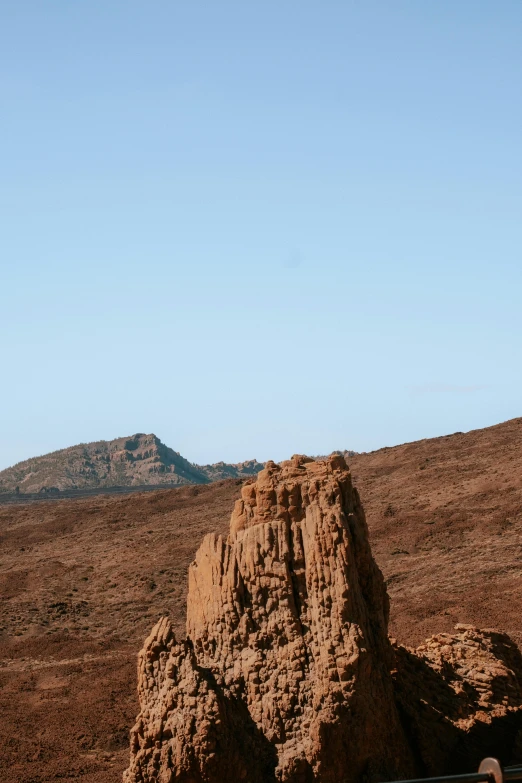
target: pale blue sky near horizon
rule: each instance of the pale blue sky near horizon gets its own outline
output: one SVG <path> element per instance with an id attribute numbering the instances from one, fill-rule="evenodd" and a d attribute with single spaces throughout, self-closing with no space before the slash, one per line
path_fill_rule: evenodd
<path id="1" fill-rule="evenodd" d="M 91 0 L 87 3 L 0 0 L 0 324 L 2 367 L 0 391 L 0 469 L 26 458 L 82 442 L 151 431 L 193 462 L 283 459 L 294 453 L 318 454 L 345 448 L 360 451 L 489 425 L 521 415 L 522 253 L 522 2 L 492 0 L 275 2 Z"/>

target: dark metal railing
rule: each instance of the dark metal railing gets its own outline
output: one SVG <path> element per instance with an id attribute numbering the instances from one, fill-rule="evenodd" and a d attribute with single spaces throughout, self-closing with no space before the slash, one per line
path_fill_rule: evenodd
<path id="1" fill-rule="evenodd" d="M 503 768 L 501 764 L 497 759 L 491 758 L 485 758 L 480 764 L 478 772 L 474 773 L 408 780 L 406 781 L 397 781 L 394 783 L 511 783 L 511 781 L 522 781 L 522 766 L 511 766 Z"/>

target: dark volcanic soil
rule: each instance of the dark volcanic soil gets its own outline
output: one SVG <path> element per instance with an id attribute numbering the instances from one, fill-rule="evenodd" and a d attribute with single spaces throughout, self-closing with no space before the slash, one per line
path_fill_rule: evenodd
<path id="1" fill-rule="evenodd" d="M 44 783 L 61 779 L 98 783 L 119 782 L 128 757 L 128 732 L 137 712 L 135 682 L 136 654 L 144 638 L 160 614 L 168 613 L 183 633 L 187 567 L 203 535 L 210 530 L 226 532 L 233 503 L 241 488 L 239 480 L 119 497 L 103 496 L 74 500 L 48 500 L 24 506 L 0 506 L 0 770 L 3 783 Z M 391 632 L 402 642 L 415 644 L 435 631 L 451 629 L 457 621 L 505 630 L 522 645 L 522 418 L 493 428 L 409 444 L 351 458 L 352 472 L 366 509 L 374 553 L 386 577 L 392 605 Z"/>

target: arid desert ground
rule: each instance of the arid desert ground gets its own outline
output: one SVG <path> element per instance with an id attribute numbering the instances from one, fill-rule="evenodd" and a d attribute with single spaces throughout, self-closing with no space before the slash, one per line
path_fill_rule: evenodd
<path id="1" fill-rule="evenodd" d="M 59 779 L 99 783 L 119 782 L 128 759 L 128 734 L 138 710 L 136 694 L 136 656 L 144 639 L 160 615 L 170 615 L 180 638 L 184 631 L 187 568 L 205 532 L 225 533 L 243 481 L 236 479 L 207 485 L 183 487 L 117 497 L 104 495 L 75 500 L 49 499 L 27 504 L 0 505 L 0 767 L 3 783 L 45 783 Z M 451 630 L 457 622 L 505 631 L 521 646 L 522 642 L 522 418 L 467 434 L 460 433 L 353 456 L 348 461 L 365 509 L 374 556 L 384 575 L 391 602 L 391 634 L 404 644 L 416 645 L 432 633 Z"/>

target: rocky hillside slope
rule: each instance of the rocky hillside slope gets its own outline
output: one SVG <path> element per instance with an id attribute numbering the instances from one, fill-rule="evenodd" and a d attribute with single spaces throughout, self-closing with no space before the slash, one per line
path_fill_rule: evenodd
<path id="1" fill-rule="evenodd" d="M 388 589 L 393 600 L 392 631 L 402 640 L 417 644 L 434 631 L 451 631 L 456 623 L 473 623 L 481 627 L 496 627 L 508 631 L 522 648 L 522 617 L 520 610 L 522 595 L 522 417 L 488 428 L 415 442 L 352 457 L 349 461 L 354 483 L 359 488 L 368 519 L 373 552 L 386 577 Z"/>
<path id="2" fill-rule="evenodd" d="M 234 464 L 218 463 L 213 465 L 201 466 L 193 464 L 165 445 L 153 434 L 139 434 L 129 437 L 78 445 L 27 460 L 0 472 L 0 492 L 14 492 L 17 487 L 20 493 L 31 493 L 55 489 L 62 490 L 92 488 L 104 488 L 117 486 L 202 484 L 228 478 L 246 477 L 257 473 L 263 466 L 255 460 Z"/>

